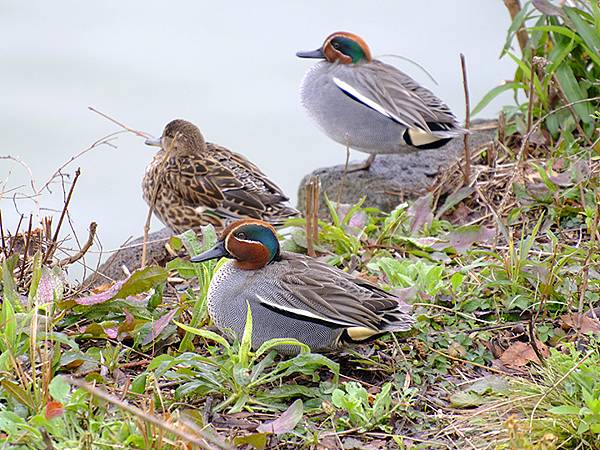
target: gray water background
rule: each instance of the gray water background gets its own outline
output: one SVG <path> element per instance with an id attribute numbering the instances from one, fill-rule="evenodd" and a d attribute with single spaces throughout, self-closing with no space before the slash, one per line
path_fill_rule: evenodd
<path id="1" fill-rule="evenodd" d="M 464 102 L 458 53 L 466 54 L 472 103 L 513 73 L 513 63 L 498 58 L 510 20 L 501 0 L 341 1 L 257 1 L 249 2 L 167 1 L 33 1 L 3 0 L 0 5 L 0 155 L 15 155 L 28 164 L 39 187 L 65 161 L 103 136 L 120 128 L 86 109 L 90 105 L 136 128 L 159 136 L 165 123 L 174 118 L 186 118 L 199 126 L 206 138 L 243 154 L 261 167 L 295 202 L 298 184 L 303 175 L 319 167 L 342 163 L 346 150 L 322 135 L 299 106 L 298 85 L 313 60 L 296 59 L 295 51 L 318 48 L 326 35 L 335 30 L 353 31 L 365 38 L 375 56 L 393 53 L 411 58 L 427 68 L 440 84 L 434 85 L 423 72 L 406 62 L 391 58 L 383 58 L 411 75 L 444 99 L 460 119 L 464 118 Z M 117 148 L 103 146 L 93 150 L 64 169 L 71 174 L 81 166 L 80 177 L 69 209 L 76 232 L 84 241 L 90 221 L 98 222 L 98 236 L 105 251 L 120 246 L 128 237 L 141 235 L 148 208 L 141 197 L 140 181 L 155 149 L 144 145 L 141 138 L 127 134 L 112 142 Z M 57 182 L 39 199 L 40 211 L 31 200 L 12 201 L 6 192 L 0 201 L 5 227 L 14 229 L 20 213 L 57 216 L 64 196 Z M 12 161 L 0 159 L 0 191 L 30 193 L 28 173 Z M 490 105 L 480 116 L 492 117 L 509 98 L 505 95 Z M 91 252 L 86 263 L 95 267 L 96 254 Z M 354 152 L 353 159 L 363 159 L 365 155 Z M 153 230 L 162 226 L 153 220 Z"/>

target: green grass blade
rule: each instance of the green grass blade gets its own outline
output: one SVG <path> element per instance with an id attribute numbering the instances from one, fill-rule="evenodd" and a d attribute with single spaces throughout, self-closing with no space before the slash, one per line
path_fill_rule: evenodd
<path id="1" fill-rule="evenodd" d="M 198 336 L 211 340 L 220 344 L 227 349 L 230 349 L 230 345 L 225 338 L 211 331 L 195 328 L 184 324 L 177 321 L 173 321 L 174 325 L 175 324 L 187 332 L 192 334 Z"/>

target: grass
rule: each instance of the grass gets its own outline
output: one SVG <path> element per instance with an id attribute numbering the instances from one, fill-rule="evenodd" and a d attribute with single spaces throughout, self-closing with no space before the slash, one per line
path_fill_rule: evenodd
<path id="1" fill-rule="evenodd" d="M 91 291 L 68 283 L 68 267 L 50 254 L 59 233 L 48 225 L 28 232 L 4 231 L 0 270 L 2 303 L 0 309 L 0 444 L 4 448 L 232 448 L 386 448 L 600 448 L 600 384 L 597 368 L 600 363 L 600 260 L 598 222 L 600 215 L 600 124 L 597 52 L 600 11 L 596 3 L 579 1 L 579 9 L 566 6 L 556 10 L 539 1 L 543 12 L 527 2 L 511 26 L 503 55 L 516 61 L 514 81 L 492 91 L 473 109 L 475 113 L 502 90 L 514 89 L 516 103 L 503 109 L 496 142 L 473 151 L 471 183 L 463 186 L 459 163 L 449 167 L 428 194 L 386 212 L 366 207 L 359 198 L 354 206 L 329 203 L 330 220 L 320 220 L 315 250 L 331 264 L 369 278 L 413 303 L 417 324 L 411 333 L 391 335 L 329 355 L 312 354 L 301 342 L 275 340 L 251 351 L 251 314 L 241 342 L 212 330 L 205 303 L 208 284 L 219 263 L 191 264 L 186 256 L 172 259 L 165 267 L 147 266 L 120 282 Z M 180 254 L 196 255 L 216 240 L 214 229 L 206 228 L 201 242 L 191 231 L 171 239 L 169 247 Z M 288 250 L 306 252 L 305 220 L 294 219 L 281 244 Z M 529 40 L 521 58 L 511 48 L 516 30 L 524 27 Z M 282 357 L 274 349 L 281 344 L 299 347 L 298 356 Z"/>

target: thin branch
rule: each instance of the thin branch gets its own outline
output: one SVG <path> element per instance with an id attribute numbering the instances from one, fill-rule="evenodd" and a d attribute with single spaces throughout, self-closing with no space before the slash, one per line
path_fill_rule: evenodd
<path id="1" fill-rule="evenodd" d="M 319 193 L 320 183 L 317 176 L 311 176 L 305 186 L 306 194 L 306 219 L 305 228 L 307 243 L 307 252 L 308 256 L 315 257 L 316 255 L 314 248 L 314 243 L 318 235 L 318 221 Z"/>
<path id="2" fill-rule="evenodd" d="M 86 391 L 92 395 L 118 407 L 118 408 L 131 414 L 141 419 L 146 423 L 150 423 L 169 433 L 171 433 L 188 442 L 204 449 L 211 449 L 215 448 L 224 449 L 231 449 L 232 447 L 228 445 L 220 439 L 202 430 L 195 430 L 198 436 L 193 436 L 175 426 L 171 423 L 167 422 L 145 412 L 139 408 L 120 400 L 116 397 L 103 390 L 96 387 L 82 380 L 69 377 L 64 378 L 69 383 Z"/>
<path id="3" fill-rule="evenodd" d="M 75 173 L 75 176 L 72 183 L 61 213 L 58 224 L 55 231 L 50 245 L 43 260 L 43 263 L 46 263 L 52 256 L 56 248 L 59 233 L 68 207 L 75 187 L 77 181 L 80 175 L 80 168 L 78 168 Z"/>
<path id="4" fill-rule="evenodd" d="M 25 239 L 23 259 L 20 272 L 19 279 L 19 284 L 21 284 L 24 278 L 25 268 L 28 256 L 31 237 L 32 221 L 33 215 L 30 213 L 28 229 Z"/>
<path id="5" fill-rule="evenodd" d="M 470 98 L 468 86 L 466 63 L 465 56 L 461 52 L 460 57 L 463 83 L 465 102 L 465 127 L 468 131 L 470 128 Z M 464 144 L 464 154 L 465 158 L 464 175 L 464 185 L 468 185 L 471 177 L 471 158 L 469 142 L 471 134 L 467 133 L 463 136 Z"/>
<path id="6" fill-rule="evenodd" d="M 149 134 L 132 128 L 113 118 L 107 114 L 102 112 L 98 110 L 93 107 L 89 106 L 88 109 L 94 112 L 103 117 L 127 131 L 135 134 L 141 137 L 148 138 L 152 136 Z"/>
<path id="7" fill-rule="evenodd" d="M 8 251 L 8 255 L 10 255 L 12 252 L 16 240 L 16 236 L 18 235 L 21 224 L 24 217 L 24 216 L 25 215 L 21 214 L 14 235 L 13 235 L 10 243 L 10 247 Z"/>
<path id="8" fill-rule="evenodd" d="M 5 239 L 3 224 L 2 217 L 2 213 L 0 209 L 0 232 L 2 247 L 2 251 L 5 257 L 7 257 L 8 256 L 6 252 L 7 251 Z"/>
<path id="9" fill-rule="evenodd" d="M 56 177 L 60 176 L 62 172 L 68 165 L 88 152 L 102 145 L 107 145 L 116 148 L 111 142 L 112 140 L 116 139 L 116 136 L 125 132 L 123 131 L 118 131 L 109 134 L 95 141 L 90 146 L 76 154 L 72 156 L 55 171 L 48 180 L 36 193 L 38 195 L 52 183 Z"/>
<path id="10" fill-rule="evenodd" d="M 172 149 L 175 147 L 179 134 L 176 134 L 172 141 L 170 142 L 169 146 L 165 151 L 163 158 L 160 162 L 159 168 L 157 172 L 159 175 L 156 180 L 156 184 L 151 200 L 143 231 L 143 241 L 141 261 L 141 268 L 146 267 L 148 237 L 151 219 L 153 214 L 159 191 L 161 187 L 162 177 L 163 173 Z"/>
<path id="11" fill-rule="evenodd" d="M 77 261 L 82 258 L 93 244 L 94 239 L 96 234 L 97 224 L 94 222 L 92 222 L 89 227 L 89 232 L 88 239 L 77 253 L 73 255 L 61 260 L 56 263 L 57 266 L 62 267 L 69 265 Z"/>

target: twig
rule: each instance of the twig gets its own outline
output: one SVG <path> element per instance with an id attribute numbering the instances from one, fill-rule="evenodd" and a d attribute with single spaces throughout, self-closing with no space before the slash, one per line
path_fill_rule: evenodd
<path id="1" fill-rule="evenodd" d="M 88 152 L 102 145 L 107 145 L 116 148 L 110 141 L 115 139 L 117 135 L 124 133 L 123 131 L 118 131 L 109 134 L 97 140 L 88 147 L 87 148 L 72 156 L 58 168 L 56 170 L 51 176 L 45 184 L 36 192 L 36 195 L 40 195 L 43 190 L 47 188 L 54 179 L 61 174 L 61 173 L 68 165 Z"/>
<path id="2" fill-rule="evenodd" d="M 504 3 L 508 10 L 513 22 L 516 17 L 522 10 L 521 5 L 519 0 L 504 0 Z M 517 32 L 517 38 L 522 54 L 527 46 L 528 41 L 528 37 L 526 31 L 521 27 Z"/>
<path id="3" fill-rule="evenodd" d="M 2 252 L 6 258 L 8 256 L 6 252 L 7 251 L 4 233 L 3 223 L 2 218 L 2 213 L 0 209 L 0 232 L 2 247 Z"/>
<path id="4" fill-rule="evenodd" d="M 572 367 L 558 380 L 544 393 L 536 403 L 531 413 L 529 426 L 531 431 L 533 420 L 533 418 L 538 407 L 545 398 L 557 387 L 576 370 L 582 365 L 584 361 L 592 355 L 596 351 L 592 349 L 576 364 Z"/>
<path id="5" fill-rule="evenodd" d="M 232 447 L 223 442 L 219 439 L 201 430 L 195 430 L 199 437 L 190 435 L 171 424 L 153 415 L 148 414 L 141 409 L 124 402 L 103 390 L 96 387 L 84 381 L 70 377 L 65 377 L 66 382 L 83 389 L 95 397 L 99 398 L 141 419 L 146 423 L 150 423 L 158 427 L 167 432 L 171 433 L 192 444 L 199 446 L 204 449 L 211 449 L 215 448 L 224 449 L 231 449 Z"/>
<path id="6" fill-rule="evenodd" d="M 149 231 L 150 227 L 151 219 L 154 212 L 154 209 L 161 183 L 159 178 L 156 184 L 148 211 L 146 219 L 143 230 L 143 237 L 142 252 L 141 259 L 140 268 L 145 268 L 147 260 L 148 240 Z"/>
<path id="7" fill-rule="evenodd" d="M 461 53 L 460 56 L 465 102 L 465 127 L 468 131 L 470 128 L 470 98 L 468 84 L 465 55 Z M 464 169 L 464 180 L 463 185 L 468 185 L 471 177 L 471 158 L 469 142 L 471 134 L 467 133 L 463 135 L 464 147 L 465 164 Z"/>
<path id="8" fill-rule="evenodd" d="M 30 214 L 27 234 L 25 238 L 24 252 L 23 257 L 19 278 L 19 284 L 21 284 L 23 280 L 24 276 L 26 263 L 27 261 L 31 237 L 32 219 L 34 215 Z"/>
<path id="9" fill-rule="evenodd" d="M 500 370 L 493 367 L 488 367 L 482 364 L 476 363 L 478 362 L 471 361 L 461 358 L 456 357 L 440 351 L 426 344 L 428 349 L 449 359 L 460 362 L 468 364 L 484 369 L 488 371 L 497 373 L 503 375 L 509 375 L 508 373 Z"/>
<path id="10" fill-rule="evenodd" d="M 111 116 L 98 110 L 93 107 L 89 106 L 88 109 L 94 112 L 103 117 L 127 131 L 131 132 L 141 137 L 147 138 L 152 137 L 147 133 L 136 130 L 111 117 Z"/>
<path id="11" fill-rule="evenodd" d="M 51 258 L 56 248 L 58 237 L 59 232 L 72 196 L 76 183 L 80 175 L 80 168 L 78 168 L 75 173 L 75 175 L 66 199 L 60 216 L 59 221 L 53 236 L 52 241 L 43 259 L 42 263 L 46 263 L 49 258 Z"/>
<path id="12" fill-rule="evenodd" d="M 545 366 L 546 364 L 545 358 L 538 347 L 537 343 L 538 341 L 535 335 L 535 320 L 537 319 L 537 315 L 532 315 L 528 323 L 528 333 L 532 349 L 533 349 L 541 364 Z"/>
<path id="13" fill-rule="evenodd" d="M 175 146 L 180 133 L 177 133 L 174 137 L 169 146 L 166 150 L 157 172 L 159 175 L 156 181 L 156 185 L 151 199 L 143 231 L 143 240 L 141 260 L 141 268 L 146 267 L 148 237 L 151 219 L 153 214 L 156 202 L 161 185 L 163 173 L 171 152 Z"/>
<path id="14" fill-rule="evenodd" d="M 12 238 L 10 243 L 10 247 L 8 251 L 8 255 L 10 255 L 12 252 L 16 240 L 16 236 L 18 235 L 21 224 L 24 217 L 24 216 L 25 215 L 21 214 L 17 225 L 16 230 Z"/>
<path id="15" fill-rule="evenodd" d="M 77 253 L 73 255 L 61 260 L 56 263 L 57 266 L 62 267 L 69 265 L 77 261 L 82 258 L 93 244 L 94 239 L 96 234 L 97 224 L 94 222 L 92 222 L 89 227 L 89 234 L 87 240 Z"/>
<path id="16" fill-rule="evenodd" d="M 307 242 L 307 252 L 308 256 L 315 257 L 316 255 L 314 248 L 314 243 L 318 236 L 318 220 L 319 198 L 319 194 L 320 182 L 318 176 L 311 176 L 306 185 L 306 222 L 305 227 Z"/>

